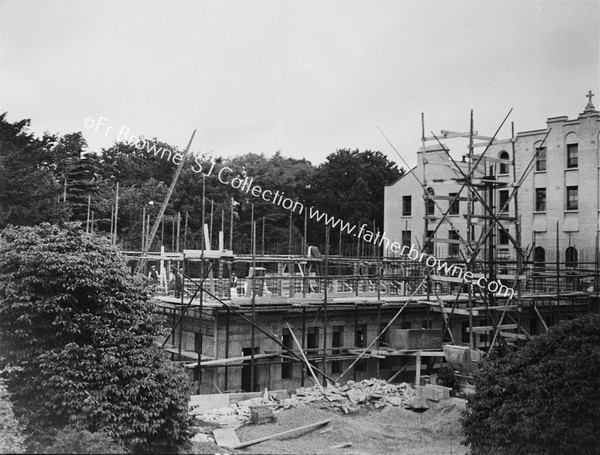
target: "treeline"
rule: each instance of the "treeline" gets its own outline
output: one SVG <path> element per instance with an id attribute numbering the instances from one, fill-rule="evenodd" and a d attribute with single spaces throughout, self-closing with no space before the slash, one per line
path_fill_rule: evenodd
<path id="1" fill-rule="evenodd" d="M 268 158 L 261 154 L 245 154 L 230 158 L 214 156 L 190 157 L 190 162 L 185 164 L 155 239 L 154 247 L 163 244 L 167 250 L 201 247 L 203 240 L 202 220 L 211 226 L 211 240 L 213 247 L 218 247 L 218 231 L 224 228 L 225 248 L 231 246 L 236 253 L 250 252 L 252 219 L 256 222 L 256 247 L 258 253 L 301 254 L 307 244 L 323 247 L 325 240 L 325 227 L 323 221 L 307 220 L 305 234 L 305 217 L 286 210 L 268 201 L 221 183 L 215 173 L 203 179 L 201 174 L 194 172 L 196 159 L 209 163 L 214 161 L 218 167 L 228 166 L 238 175 L 247 175 L 263 188 L 279 192 L 348 223 L 374 225 L 381 230 L 383 225 L 383 187 L 399 178 L 405 172 L 380 152 L 341 149 L 329 155 L 324 163 L 314 167 L 309 160 L 289 158 L 278 153 Z M 172 161 L 123 141 L 100 151 L 89 150 L 81 132 L 59 135 L 45 133 L 40 139 L 28 132 L 30 120 L 8 122 L 5 113 L 0 116 L 0 230 L 8 225 L 35 225 L 45 221 L 53 223 L 79 221 L 100 233 L 111 234 L 116 229 L 116 242 L 124 249 L 140 250 L 144 233 L 155 221 L 176 169 Z M 344 238 L 333 229 L 330 236 L 331 252 L 337 254 L 341 249 L 356 254 L 356 239 Z M 158 148 L 176 150 L 155 138 L 151 141 Z"/>

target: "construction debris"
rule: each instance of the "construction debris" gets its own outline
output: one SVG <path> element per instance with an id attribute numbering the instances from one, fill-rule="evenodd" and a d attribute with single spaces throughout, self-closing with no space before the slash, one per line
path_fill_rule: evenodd
<path id="1" fill-rule="evenodd" d="M 234 429 L 230 428 L 224 428 L 222 429 L 217 429 L 213 430 L 213 435 L 215 439 L 216 444 L 222 447 L 231 448 L 236 446 L 240 444 L 239 439 Z"/>
<path id="2" fill-rule="evenodd" d="M 384 380 L 372 378 L 357 382 L 349 380 L 345 386 L 335 386 L 329 382 L 326 388 L 305 387 L 297 389 L 295 393 L 289 398 L 280 399 L 270 394 L 266 394 L 218 408 L 208 410 L 192 407 L 190 413 L 200 421 L 224 428 L 237 428 L 252 421 L 252 410 L 254 409 L 256 423 L 263 423 L 272 418 L 272 411 L 276 412 L 294 407 L 299 407 L 311 402 L 325 400 L 330 407 L 336 409 L 345 414 L 357 411 L 359 408 L 371 405 L 378 409 L 390 406 L 407 406 L 410 401 L 418 397 L 418 392 L 408 383 L 394 384 L 389 384 Z M 202 427 L 203 432 L 210 433 L 210 428 Z"/>
<path id="3" fill-rule="evenodd" d="M 325 399 L 329 401 L 332 407 L 339 408 L 345 415 L 363 406 L 374 405 L 375 408 L 382 408 L 388 406 L 403 406 L 418 394 L 412 386 L 406 383 L 396 384 L 389 384 L 384 380 L 372 378 L 358 382 L 349 381 L 343 386 L 335 386 L 329 383 L 323 392 L 314 388 L 299 388 L 291 398 L 283 400 L 281 404 L 285 409 L 311 402 Z"/>
<path id="4" fill-rule="evenodd" d="M 257 424 L 261 424 L 273 422 L 274 420 L 273 410 L 267 405 L 259 405 L 250 407 L 251 411 L 251 419 L 252 423 Z"/>
<path id="5" fill-rule="evenodd" d="M 428 384 L 424 386 L 419 386 L 418 391 L 420 397 L 433 401 L 437 402 L 441 400 L 450 398 L 450 392 L 451 388 L 436 385 Z"/>

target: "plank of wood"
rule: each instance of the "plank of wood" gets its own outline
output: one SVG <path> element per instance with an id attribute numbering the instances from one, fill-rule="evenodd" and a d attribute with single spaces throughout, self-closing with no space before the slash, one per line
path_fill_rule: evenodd
<path id="1" fill-rule="evenodd" d="M 492 145 L 511 144 L 509 143 L 514 142 L 517 140 L 513 139 L 504 139 L 502 140 L 494 140 L 492 143 Z M 474 148 L 487 146 L 489 142 L 483 142 L 479 143 L 474 143 L 473 146 Z"/>
<path id="2" fill-rule="evenodd" d="M 213 430 L 213 435 L 215 438 L 216 444 L 222 447 L 233 448 L 241 444 L 238 437 L 233 428 L 222 428 Z"/>
<path id="3" fill-rule="evenodd" d="M 434 237 L 436 238 L 431 239 L 431 241 L 439 243 L 452 244 L 463 245 L 466 243 L 462 240 L 456 239 L 449 239 Z"/>
<path id="4" fill-rule="evenodd" d="M 350 447 L 354 444 L 351 442 L 347 442 L 345 443 L 344 443 L 336 445 L 329 447 L 332 449 L 338 449 Z"/>
<path id="5" fill-rule="evenodd" d="M 242 448 L 272 439 L 278 437 L 293 433 L 298 431 L 310 429 L 325 425 L 333 421 L 333 417 L 322 421 L 310 424 L 300 427 L 278 433 L 272 435 L 259 438 L 241 443 L 231 448 L 236 449 Z"/>
<path id="6" fill-rule="evenodd" d="M 526 335 L 522 334 L 513 333 L 507 332 L 502 332 L 501 330 L 500 335 L 501 336 L 510 339 L 529 340 L 529 339 Z"/>
<path id="7" fill-rule="evenodd" d="M 454 201 L 455 199 L 455 196 L 454 196 L 434 195 L 430 197 L 432 198 L 431 199 L 437 200 L 441 200 Z M 456 198 L 457 201 L 466 201 L 470 200 L 466 197 L 460 197 Z"/>
<path id="8" fill-rule="evenodd" d="M 449 308 L 440 308 L 437 304 L 433 306 L 432 305 L 430 309 L 435 312 L 441 312 L 443 311 L 444 313 L 458 315 L 469 316 L 469 312 L 468 309 L 456 308 L 455 309 Z M 472 309 L 472 315 L 475 316 L 479 316 L 479 311 L 475 309 Z"/>
<path id="9" fill-rule="evenodd" d="M 456 277 L 449 276 L 433 275 L 434 274 L 430 275 L 431 280 L 435 281 L 446 282 L 463 283 L 464 279 Z M 436 302 L 431 302 L 437 305 L 439 304 Z"/>
<path id="10" fill-rule="evenodd" d="M 234 357 L 219 359 L 212 360 L 202 361 L 201 366 L 208 366 L 223 365 L 233 363 L 237 363 L 242 362 L 246 360 L 250 360 L 252 356 L 248 355 L 249 356 L 244 356 Z M 253 359 L 258 359 L 275 357 L 281 355 L 280 353 L 266 353 L 264 354 L 255 354 Z M 197 368 L 197 363 L 186 364 L 186 367 L 191 368 Z"/>
<path id="11" fill-rule="evenodd" d="M 494 326 L 477 326 L 472 328 L 473 333 L 485 333 L 490 332 L 494 330 Z M 517 324 L 506 324 L 499 326 L 502 329 L 510 330 L 511 329 L 515 329 L 517 328 Z M 467 331 L 470 331 L 470 328 L 467 328 Z"/>
<path id="12" fill-rule="evenodd" d="M 367 358 L 386 359 L 384 358 L 386 357 L 378 354 L 375 354 L 369 351 L 364 354 L 364 357 Z M 352 349 L 348 349 L 348 352 L 351 354 L 359 355 L 363 354 L 364 350 Z"/>

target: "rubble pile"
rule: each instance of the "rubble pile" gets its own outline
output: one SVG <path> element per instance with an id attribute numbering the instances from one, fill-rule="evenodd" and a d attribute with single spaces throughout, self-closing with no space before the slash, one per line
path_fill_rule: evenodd
<path id="1" fill-rule="evenodd" d="M 412 386 L 406 383 L 396 384 L 389 384 L 384 380 L 372 378 L 357 382 L 349 380 L 345 386 L 335 386 L 330 383 L 322 391 L 315 387 L 297 389 L 290 399 L 283 400 L 281 405 L 285 408 L 296 406 L 313 401 L 326 400 L 331 403 L 332 407 L 338 408 L 346 414 L 357 410 L 361 407 L 372 405 L 376 408 L 382 408 L 388 406 L 401 406 L 406 405 L 418 394 Z"/>
<path id="2" fill-rule="evenodd" d="M 237 428 L 251 421 L 251 406 L 264 405 L 273 405 L 273 409 L 279 405 L 279 400 L 271 396 L 254 398 L 233 403 L 228 406 L 209 410 L 201 411 L 192 408 L 190 414 L 198 420 L 208 423 L 211 423 L 224 428 Z"/>
<path id="3" fill-rule="evenodd" d="M 389 384 L 384 380 L 372 378 L 356 382 L 349 380 L 345 386 L 329 384 L 323 388 L 324 393 L 317 387 L 304 387 L 297 389 L 289 398 L 281 400 L 269 395 L 266 391 L 263 396 L 237 402 L 225 407 L 202 411 L 192 408 L 190 412 L 198 420 L 215 427 L 237 428 L 251 421 L 251 407 L 260 405 L 265 406 L 276 411 L 301 406 L 311 402 L 322 401 L 331 407 L 338 409 L 345 414 L 358 410 L 359 408 L 373 405 L 376 408 L 383 408 L 387 406 L 410 406 L 410 401 L 417 397 L 417 392 L 412 385 L 406 383 L 396 384 Z"/>

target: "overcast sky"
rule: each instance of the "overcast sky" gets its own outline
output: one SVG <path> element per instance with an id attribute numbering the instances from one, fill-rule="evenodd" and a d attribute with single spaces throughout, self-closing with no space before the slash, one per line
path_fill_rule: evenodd
<path id="1" fill-rule="evenodd" d="M 543 128 L 547 117 L 562 115 L 574 117 L 584 109 L 587 90 L 599 93 L 599 1 L 295 1 L 56 1 L 0 0 L 0 110 L 12 121 L 31 118 L 33 132 L 65 133 L 83 131 L 92 151 L 112 145 L 122 125 L 132 134 L 158 138 L 183 149 L 194 129 L 199 129 L 192 150 L 228 156 L 249 152 L 272 154 L 278 150 L 290 157 L 307 158 L 316 164 L 340 147 L 379 150 L 399 161 L 376 127 L 380 126 L 412 166 L 421 134 L 420 115 L 425 112 L 426 130 L 468 131 L 470 108 L 475 110 L 475 126 L 480 134 L 491 135 L 510 108 L 516 131 Z M 84 120 L 104 117 L 114 130 L 84 128 Z M 511 134 L 508 125 L 501 137 Z"/>

